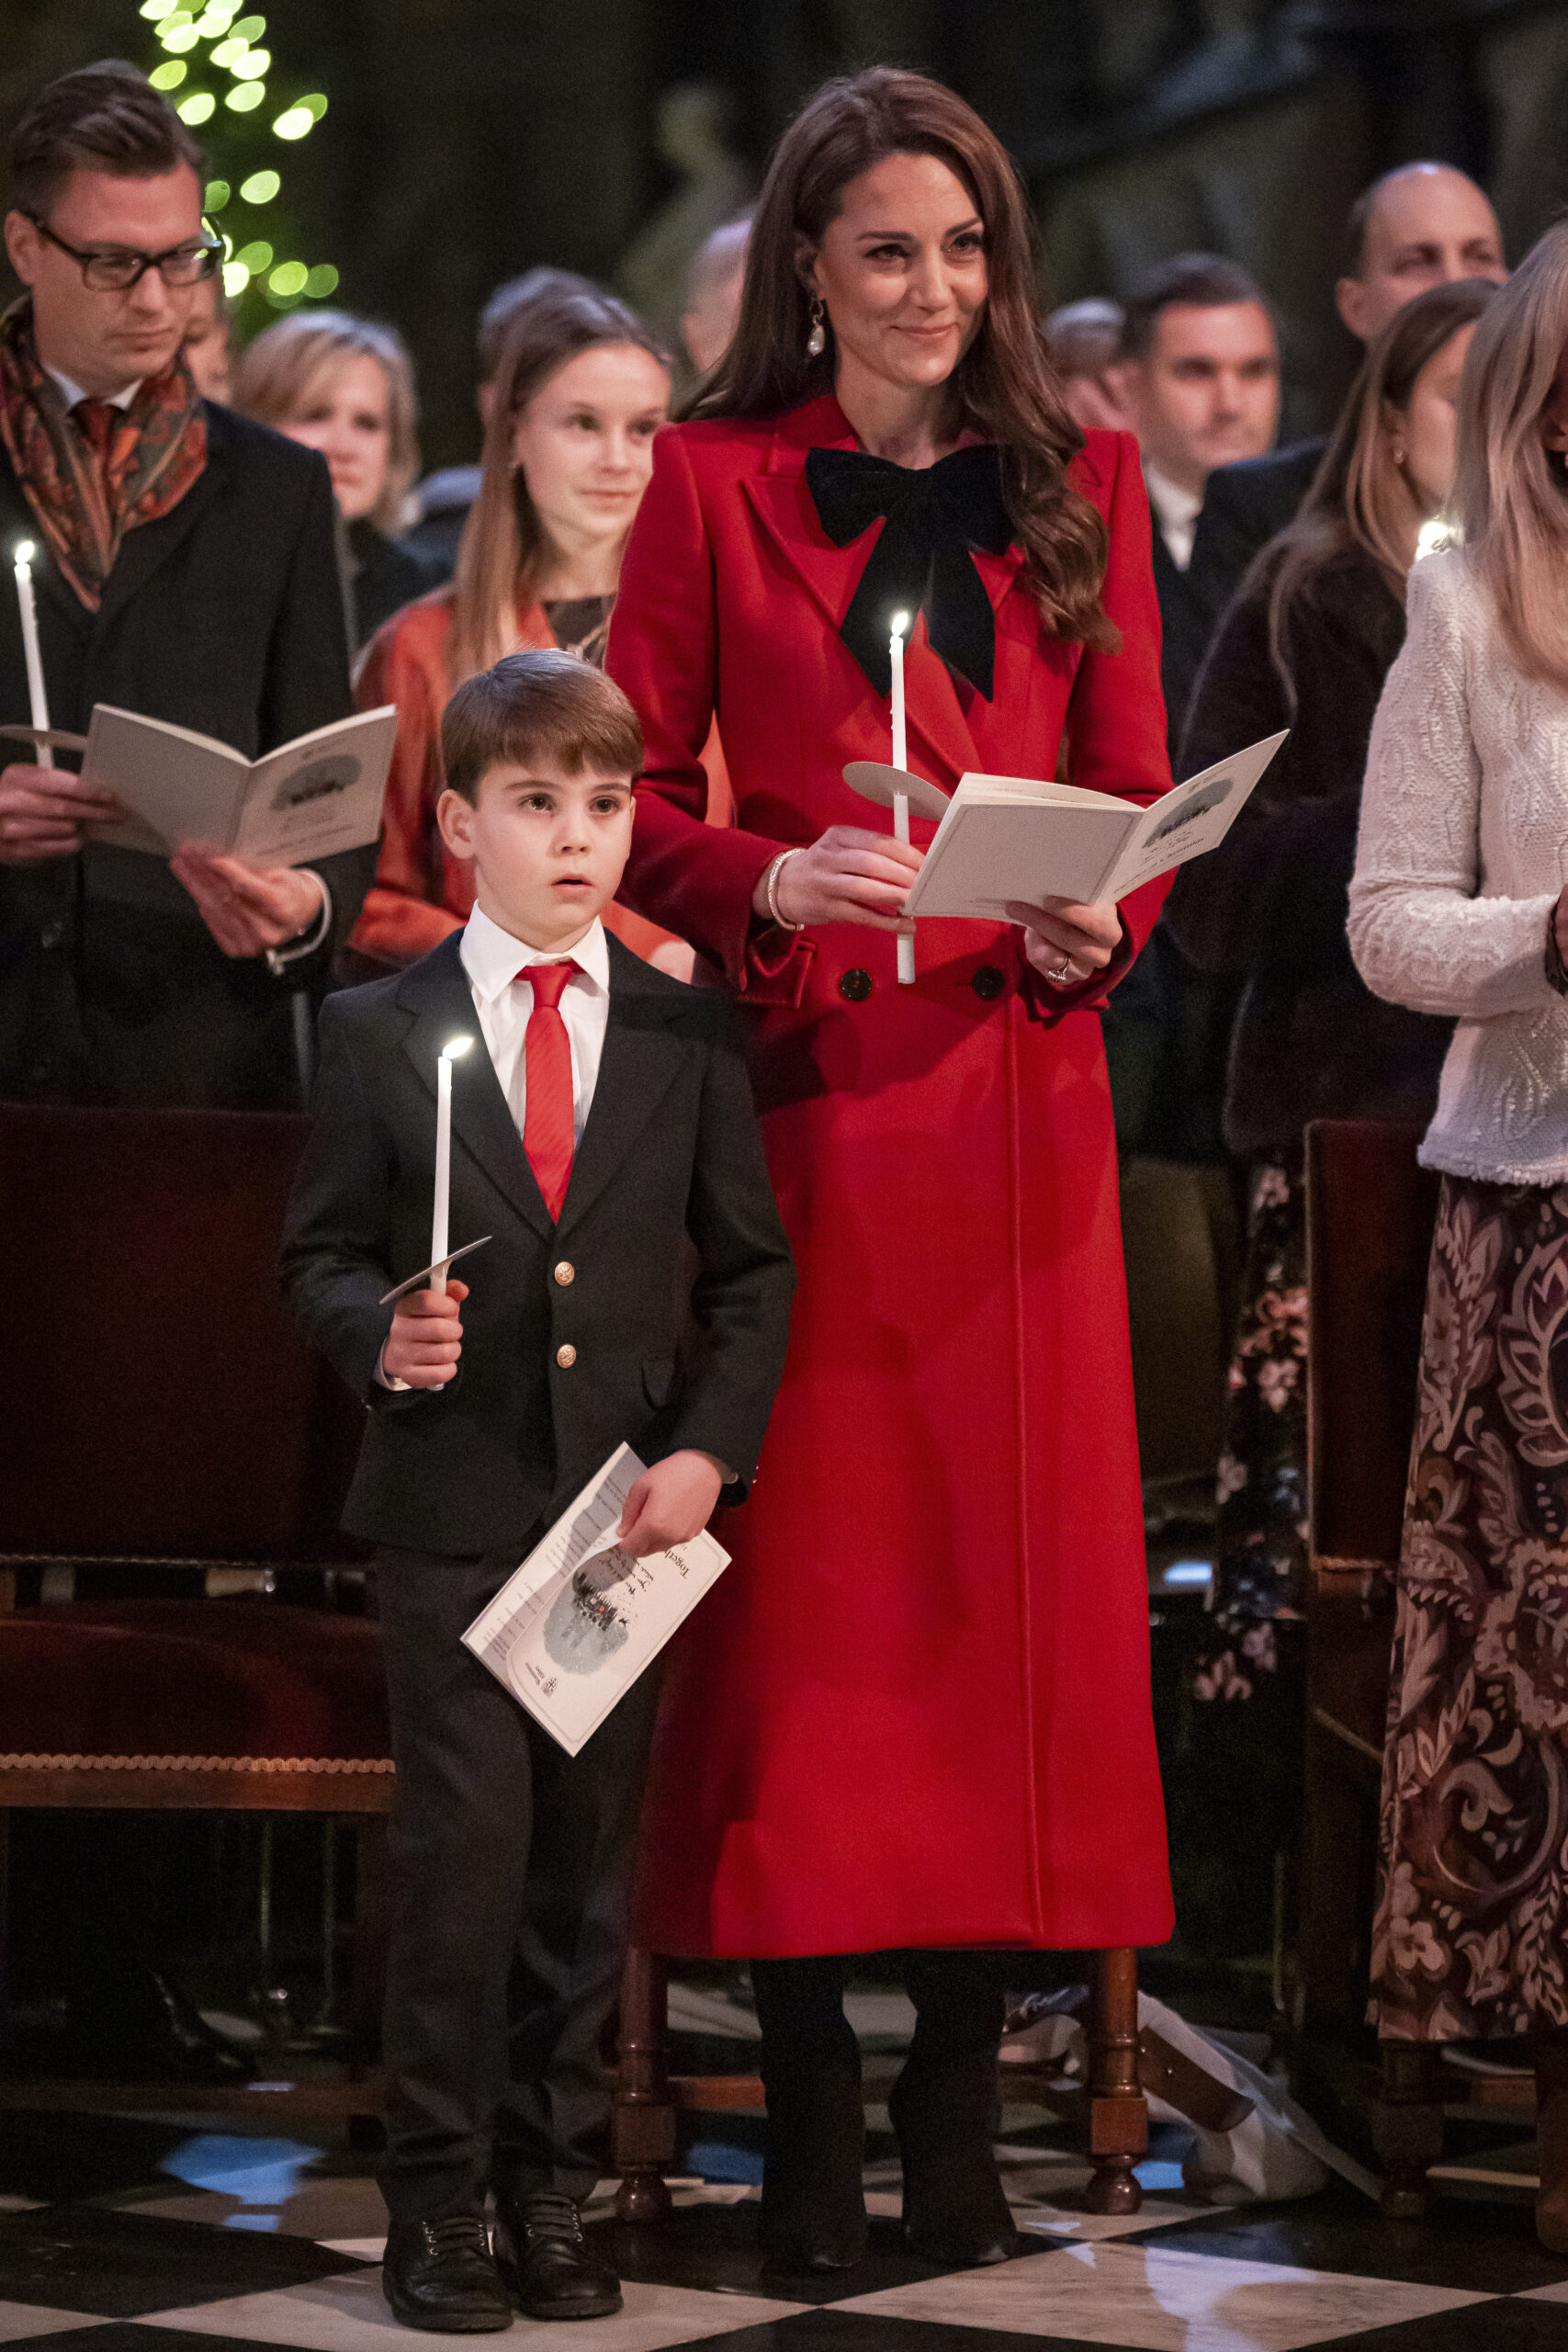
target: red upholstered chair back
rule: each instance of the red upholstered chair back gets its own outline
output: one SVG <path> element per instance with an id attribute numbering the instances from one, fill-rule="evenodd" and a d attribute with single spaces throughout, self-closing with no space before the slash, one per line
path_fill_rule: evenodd
<path id="1" fill-rule="evenodd" d="M 338 1382 L 303 1346 L 282 1304 L 274 1270 L 283 1210 L 307 1124 L 299 1114 L 0 1106 L 0 1217 L 8 1272 L 0 1295 L 0 1550 L 14 1556 L 302 1562 L 343 1559 L 346 1546 L 336 1527 L 360 1418 Z"/>
<path id="2" fill-rule="evenodd" d="M 1311 1544 L 1314 1569 L 1319 1575 L 1397 1567 L 1404 1491 L 1414 1421 L 1423 1306 L 1439 1179 L 1416 1164 L 1419 1127 L 1349 1121 L 1315 1123 L 1306 1130 L 1311 1341 L 1309 1384 Z"/>

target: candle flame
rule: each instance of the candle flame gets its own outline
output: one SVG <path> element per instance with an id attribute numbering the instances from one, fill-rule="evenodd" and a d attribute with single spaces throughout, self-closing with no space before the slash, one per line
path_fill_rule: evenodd
<path id="1" fill-rule="evenodd" d="M 440 1058 L 445 1061 L 450 1061 L 466 1054 L 471 1047 L 473 1041 L 471 1035 L 461 1035 L 452 1039 L 444 1046 Z"/>
<path id="2" fill-rule="evenodd" d="M 36 544 L 28 538 L 17 542 L 14 551 L 15 561 L 17 566 L 25 568 L 30 565 L 36 553 Z"/>
<path id="3" fill-rule="evenodd" d="M 906 612 L 901 612 L 893 616 L 891 625 L 892 634 L 897 638 L 903 638 L 908 632 L 909 626 L 909 615 Z"/>

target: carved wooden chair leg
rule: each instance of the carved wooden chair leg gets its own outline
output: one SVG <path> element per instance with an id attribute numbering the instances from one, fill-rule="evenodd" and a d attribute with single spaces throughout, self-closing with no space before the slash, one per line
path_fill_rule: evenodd
<path id="1" fill-rule="evenodd" d="M 671 2096 L 666 2065 L 667 1967 L 661 1957 L 635 1948 L 628 1952 L 621 1985 L 617 2083 L 613 2113 L 613 2164 L 621 2182 L 616 2198 L 616 2217 L 630 2223 L 663 2221 L 672 2209 L 665 2175 L 673 2165 L 676 2151 L 676 2113 Z"/>
<path id="2" fill-rule="evenodd" d="M 1419 2041 L 1384 2041 L 1380 2045 L 1381 2078 L 1379 2098 L 1372 2117 L 1373 2145 L 1382 2168 L 1382 2211 L 1388 2219 L 1420 2219 L 1428 2210 L 1427 2168 L 1442 2155 L 1444 2122 L 1437 2045 Z"/>
<path id="3" fill-rule="evenodd" d="M 1139 2082 L 1137 1962 L 1134 1949 L 1109 1950 L 1099 1956 L 1089 2035 L 1089 2146 L 1093 2175 L 1084 2195 L 1089 2211 L 1103 2214 L 1131 2213 L 1140 2210 L 1144 2195 L 1134 2170 L 1148 2145 L 1148 2108 Z"/>

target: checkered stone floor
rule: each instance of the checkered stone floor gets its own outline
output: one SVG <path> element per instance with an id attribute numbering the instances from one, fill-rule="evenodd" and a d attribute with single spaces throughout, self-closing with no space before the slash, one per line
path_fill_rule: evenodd
<path id="1" fill-rule="evenodd" d="M 716 2352 L 1013 2352 L 1021 2346 L 1127 2347 L 1127 2352 L 1278 2352 L 1354 2344 L 1358 2352 L 1568 2352 L 1568 2264 L 1538 2249 L 1524 2194 L 1488 2203 L 1443 2202 L 1428 2224 L 1390 2225 L 1343 2183 L 1296 2205 L 1210 2211 L 1186 2203 L 1163 2182 L 1139 2216 L 1100 2222 L 1074 2211 L 1070 2199 L 1082 2171 L 1050 2148 L 1016 2148 L 1007 2172 L 1021 2232 L 1017 2257 L 998 2268 L 946 2275 L 907 2256 L 898 2238 L 897 2166 L 874 2164 L 866 2176 L 874 2244 L 863 2267 L 821 2288 L 782 2288 L 761 2275 L 753 2189 L 743 2181 L 687 2184 L 668 2225 L 636 2232 L 615 2222 L 606 2199 L 589 2217 L 626 2281 L 626 2311 L 615 2320 L 550 2327 L 519 2319 L 505 2341 L 540 2352 L 644 2352 L 702 2343 Z M 82 2352 L 208 2352 L 255 2345 L 310 2347 L 312 2352 L 399 2352 L 412 2338 L 391 2320 L 378 2287 L 385 2215 L 374 2186 L 346 2152 L 141 2122 L 6 2117 L 0 2132 L 0 2346 L 25 2347 L 90 2336 Z"/>

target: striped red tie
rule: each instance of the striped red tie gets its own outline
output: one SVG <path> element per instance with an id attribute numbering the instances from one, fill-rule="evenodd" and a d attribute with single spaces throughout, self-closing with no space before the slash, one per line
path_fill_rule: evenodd
<path id="1" fill-rule="evenodd" d="M 532 984 L 534 1001 L 525 1035 L 525 1089 L 524 1138 L 525 1151 L 551 1219 L 558 1218 L 570 1182 L 574 1148 L 574 1108 L 570 1045 L 558 1002 L 569 981 L 579 967 L 570 960 L 548 964 L 529 964 L 516 977 Z"/>

